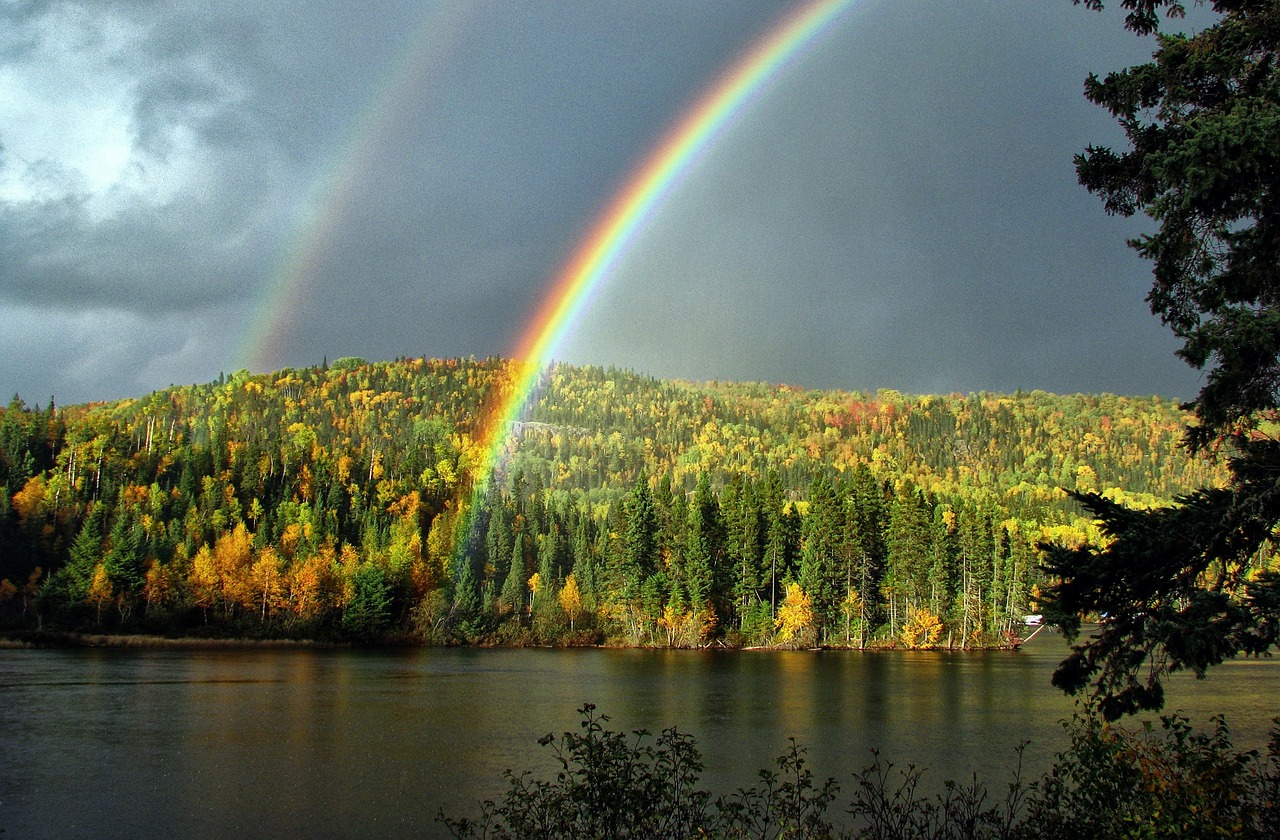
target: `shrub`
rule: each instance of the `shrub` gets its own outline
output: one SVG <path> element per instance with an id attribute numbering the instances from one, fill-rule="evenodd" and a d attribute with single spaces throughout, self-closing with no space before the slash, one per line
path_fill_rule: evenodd
<path id="1" fill-rule="evenodd" d="M 683 838 L 697 835 L 707 816 L 709 794 L 694 787 L 703 766 L 692 737 L 673 728 L 664 731 L 655 741 L 642 729 L 629 736 L 603 728 L 609 718 L 596 714 L 594 705 L 586 704 L 580 709 L 582 733 L 565 732 L 558 741 L 547 734 L 538 743 L 552 746 L 561 768 L 553 781 L 532 778 L 528 771 L 517 775 L 507 770 L 508 792 L 501 803 L 485 802 L 479 820 L 441 818 L 456 837 L 493 838 Z"/>
<path id="2" fill-rule="evenodd" d="M 1280 837 L 1280 721 L 1265 756 L 1233 749 L 1225 721 L 1215 717 L 1211 733 L 1196 733 L 1183 716 L 1163 717 L 1158 731 L 1149 724 L 1132 731 L 1106 722 L 1088 707 L 1065 725 L 1070 743 L 1042 778 L 1027 783 L 1022 777 L 1021 760 L 1003 798 L 993 798 L 977 775 L 965 786 L 947 780 L 942 793 L 931 796 L 919 792 L 924 770 L 912 765 L 897 771 L 873 751 L 871 765 L 853 775 L 854 787 L 846 828 L 837 827 L 826 815 L 841 788 L 831 777 L 819 784 L 806 764 L 805 749 L 792 740 L 789 750 L 777 759 L 777 771 L 761 770 L 757 784 L 717 798 L 697 785 L 703 766 L 693 737 L 670 727 L 655 739 L 642 729 L 627 735 L 604 728 L 608 720 L 589 703 L 580 708 L 582 732 L 543 737 L 538 743 L 551 746 L 561 767 L 553 780 L 507 771 L 508 791 L 501 802 L 485 801 L 479 819 L 439 817 L 456 838 L 755 838 L 762 840 L 848 838 L 862 840 L 1006 840 L 1028 838 L 1111 840 L 1145 838 Z"/>
<path id="3" fill-rule="evenodd" d="M 1105 722 L 1098 714 L 1085 712 L 1066 725 L 1071 743 L 1036 786 L 1025 821 L 1043 838 L 1266 837 L 1280 837 L 1277 813 L 1280 748 L 1280 729 L 1275 732 L 1265 760 L 1255 751 L 1238 752 L 1232 745 L 1226 723 L 1221 717 L 1212 718 L 1212 732 L 1196 732 L 1185 718 L 1175 714 L 1161 717 L 1159 731 L 1148 722 L 1136 731 Z"/>

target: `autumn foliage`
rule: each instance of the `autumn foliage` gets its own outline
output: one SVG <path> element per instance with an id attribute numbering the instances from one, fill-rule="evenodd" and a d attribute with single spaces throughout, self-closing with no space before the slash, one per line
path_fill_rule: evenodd
<path id="1" fill-rule="evenodd" d="M 527 419 L 500 432 L 501 469 L 480 498 L 474 492 L 489 465 L 479 411 L 515 388 L 516 367 L 501 360 L 403 360 L 381 364 L 346 358 L 326 366 L 253 375 L 243 371 L 206 385 L 169 388 L 139 400 L 36 410 L 16 399 L 0 412 L 0 583 L 0 623 L 10 627 L 500 643 L 617 641 L 641 646 L 901 644 L 907 634 L 965 645 L 998 643 L 1018 627 L 1041 580 L 1037 544 L 1046 539 L 1072 546 L 1098 534 L 1064 489 L 1091 488 L 1125 503 L 1158 506 L 1185 489 L 1221 479 L 1211 463 L 1187 457 L 1177 446 L 1184 415 L 1168 402 L 1103 396 L 849 394 L 755 384 L 693 385 L 592 368 L 557 366 L 547 373 Z M 938 618 L 945 636 L 910 629 L 921 610 Z"/>

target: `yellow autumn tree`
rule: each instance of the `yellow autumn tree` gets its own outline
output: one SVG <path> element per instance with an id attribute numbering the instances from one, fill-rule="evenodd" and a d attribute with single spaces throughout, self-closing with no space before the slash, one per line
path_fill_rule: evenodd
<path id="1" fill-rule="evenodd" d="M 841 609 L 846 619 L 846 643 L 851 643 L 853 639 L 853 625 L 857 624 L 860 642 L 863 629 L 863 617 L 864 605 L 861 597 L 857 590 L 851 587 L 847 591 L 846 597 L 841 603 Z"/>
<path id="2" fill-rule="evenodd" d="M 718 618 L 713 608 L 709 605 L 701 609 L 691 609 L 682 613 L 670 604 L 666 604 L 663 614 L 657 621 L 658 626 L 666 633 L 668 647 L 691 648 L 701 646 L 714 632 L 718 624 Z"/>
<path id="3" fill-rule="evenodd" d="M 288 590 L 287 601 L 295 616 L 305 620 L 315 619 L 321 616 L 328 602 L 334 601 L 334 571 L 337 563 L 336 550 L 331 542 L 327 542 L 315 552 L 296 562 L 288 570 L 286 576 Z"/>
<path id="4" fill-rule="evenodd" d="M 543 589 L 543 583 L 541 575 L 535 572 L 528 580 L 528 585 L 532 595 L 531 602 L 531 609 L 533 604 L 537 603 L 537 600 Z"/>
<path id="5" fill-rule="evenodd" d="M 569 574 L 563 587 L 559 593 L 559 602 L 570 622 L 570 631 L 573 632 L 576 619 L 582 614 L 582 600 L 578 584 L 574 575 Z"/>
<path id="6" fill-rule="evenodd" d="M 904 624 L 900 631 L 900 637 L 905 645 L 910 649 L 930 649 L 935 647 L 943 628 L 941 619 L 926 609 L 920 608 L 915 610 Z"/>
<path id="7" fill-rule="evenodd" d="M 457 517 L 451 510 L 445 509 L 433 519 L 427 533 L 426 558 L 428 569 L 426 576 L 428 589 L 436 589 L 448 580 L 453 559 L 455 540 L 454 528 Z"/>
<path id="8" fill-rule="evenodd" d="M 273 547 L 267 546 L 260 551 L 250 570 L 251 593 L 253 597 L 253 604 L 248 606 L 258 606 L 260 614 L 260 620 L 265 622 L 269 615 L 284 606 L 286 602 L 287 581 L 284 572 L 282 559 Z"/>
<path id="9" fill-rule="evenodd" d="M 333 568 L 336 578 L 335 586 L 340 592 L 336 605 L 344 610 L 352 601 L 355 594 L 355 577 L 360 567 L 360 557 L 355 547 L 348 543 L 342 546 L 337 552 L 337 561 Z"/>
<path id="10" fill-rule="evenodd" d="M 113 595 L 112 586 L 105 566 L 100 563 L 96 565 L 87 596 L 87 601 L 97 609 L 97 622 L 101 625 L 102 617 L 102 612 L 105 605 L 111 602 Z"/>
<path id="11" fill-rule="evenodd" d="M 146 608 L 149 612 L 152 607 L 166 605 L 173 599 L 173 594 L 180 583 L 181 577 L 172 563 L 168 564 L 153 561 L 149 565 L 145 575 L 143 587 L 143 594 L 146 604 Z"/>
<path id="12" fill-rule="evenodd" d="M 658 626 L 667 634 L 667 643 L 668 647 L 675 647 L 678 632 L 683 621 L 683 615 L 669 603 L 665 606 L 663 614 L 658 620 Z"/>
<path id="13" fill-rule="evenodd" d="M 231 531 L 220 534 L 213 547 L 213 560 L 221 591 L 222 605 L 229 615 L 237 604 L 250 608 L 256 603 L 250 574 L 253 560 L 252 537 L 243 523 L 237 523 Z"/>
<path id="14" fill-rule="evenodd" d="M 779 629 L 777 640 L 785 646 L 806 647 L 812 645 L 815 633 L 812 599 L 799 584 L 794 582 L 788 584 L 785 599 L 779 607 L 774 625 Z"/>
<path id="15" fill-rule="evenodd" d="M 17 512 L 20 521 L 25 525 L 30 525 L 36 521 L 41 507 L 45 500 L 47 482 L 43 475 L 36 475 L 26 481 L 22 489 L 14 493 L 10 501 L 13 510 Z"/>
<path id="16" fill-rule="evenodd" d="M 200 546 L 193 560 L 190 581 L 192 593 L 196 606 L 200 607 L 206 619 L 208 610 L 217 603 L 220 591 L 220 578 L 212 551 L 207 544 Z"/>

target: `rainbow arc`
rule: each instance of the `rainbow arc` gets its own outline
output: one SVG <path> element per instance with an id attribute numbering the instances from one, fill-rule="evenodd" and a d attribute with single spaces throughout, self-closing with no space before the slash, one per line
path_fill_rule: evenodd
<path id="1" fill-rule="evenodd" d="M 811 0 L 786 15 L 718 77 L 670 129 L 615 196 L 552 283 L 511 354 L 516 380 L 482 411 L 475 443 L 480 462 L 470 469 L 476 479 L 471 499 L 457 520 L 460 551 L 467 544 L 470 528 L 468 511 L 475 510 L 505 459 L 509 434 L 535 403 L 538 387 L 571 328 L 649 220 L 695 164 L 770 85 L 856 6 L 867 6 L 872 0 Z M 267 285 L 255 310 L 259 314 L 234 357 L 232 366 L 265 369 L 276 363 L 291 323 L 309 293 L 323 251 L 356 201 L 357 187 L 376 161 L 381 139 L 396 126 L 397 103 L 419 94 L 444 67 L 475 8 L 461 0 L 439 0 L 427 13 L 408 49 L 399 56 L 371 97 L 332 167 L 316 184 L 312 212 Z"/>
<path id="2" fill-rule="evenodd" d="M 486 454 L 486 462 L 480 466 L 470 506 L 474 511 L 506 457 L 509 433 L 531 408 L 555 354 L 590 301 L 649 220 L 696 162 L 784 71 L 837 24 L 859 0 L 819 0 L 800 7 L 772 28 L 711 85 L 660 141 L 611 202 L 554 281 L 512 354 L 518 375 L 515 384 L 487 410 L 480 428 L 480 447 Z M 458 550 L 465 550 L 470 527 L 465 514 L 460 519 Z"/>

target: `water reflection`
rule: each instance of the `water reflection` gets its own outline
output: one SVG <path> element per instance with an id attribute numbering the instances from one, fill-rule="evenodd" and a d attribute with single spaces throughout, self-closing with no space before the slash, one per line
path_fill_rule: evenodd
<path id="1" fill-rule="evenodd" d="M 720 792 L 751 783 L 794 738 L 806 747 L 816 775 L 842 778 L 867 764 L 872 747 L 894 762 L 928 765 L 935 781 L 978 773 L 998 786 L 1013 766 L 1015 745 L 1031 738 L 1026 760 L 1032 771 L 1044 767 L 1063 741 L 1058 721 L 1071 715 L 1072 703 L 1049 687 L 1048 677 L 1064 650 L 1060 639 L 1047 638 L 1016 653 L 855 653 L 592 650 L 492 650 L 0 651 L 0 827 L 10 837 L 285 835 L 438 837 L 435 812 L 467 813 L 478 798 L 500 796 L 504 768 L 554 769 L 554 759 L 535 743 L 539 735 L 578 728 L 576 709 L 588 701 L 613 718 L 613 727 L 658 731 L 673 725 L 696 735 L 707 766 L 703 784 Z M 1228 712 L 1239 746 L 1261 746 L 1277 707 L 1275 662 L 1229 662 L 1204 683 L 1179 678 L 1169 691 L 1173 703 L 1201 722 L 1214 712 Z"/>

